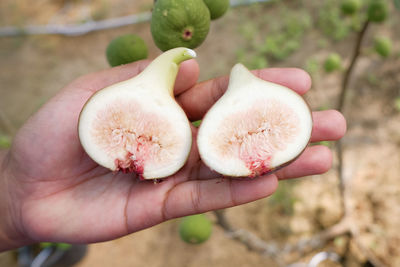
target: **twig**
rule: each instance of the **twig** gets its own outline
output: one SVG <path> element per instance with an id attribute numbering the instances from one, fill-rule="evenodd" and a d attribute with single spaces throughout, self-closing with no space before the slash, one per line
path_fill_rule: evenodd
<path id="1" fill-rule="evenodd" d="M 294 244 L 289 244 L 281 248 L 274 242 L 266 242 L 254 234 L 244 229 L 234 229 L 230 224 L 226 218 L 224 210 L 214 211 L 217 219 L 217 224 L 224 229 L 228 236 L 246 246 L 250 250 L 263 255 L 269 256 L 274 260 L 281 265 L 283 264 L 283 257 L 290 253 L 294 252 L 299 253 L 299 257 L 303 256 L 307 253 L 322 247 L 329 241 L 339 236 L 349 233 L 350 231 L 348 220 L 344 219 L 337 224 L 317 234 L 310 238 L 303 239 Z"/>
<path id="2" fill-rule="evenodd" d="M 245 245 L 249 250 L 265 255 L 269 256 L 274 259 L 278 261 L 278 249 L 277 245 L 272 243 L 268 243 L 260 238 L 256 235 L 246 230 L 242 229 L 234 229 L 230 224 L 226 218 L 224 210 L 218 210 L 213 212 L 216 216 L 218 225 L 223 228 L 226 234 L 233 239 Z"/>
<path id="3" fill-rule="evenodd" d="M 342 84 L 341 88 L 341 92 L 339 97 L 339 101 L 337 109 L 342 112 L 348 89 L 348 86 L 350 79 L 352 73 L 361 51 L 361 46 L 370 22 L 367 19 L 364 23 L 362 28 L 357 37 L 356 45 L 355 45 L 352 57 L 351 62 L 345 73 Z"/>
<path id="4" fill-rule="evenodd" d="M 366 20 L 363 25 L 362 29 L 358 34 L 356 43 L 352 57 L 351 62 L 345 73 L 342 84 L 339 98 L 338 107 L 338 111 L 343 111 L 348 89 L 351 76 L 361 52 L 361 46 L 367 31 L 370 21 Z M 338 173 L 340 184 L 340 191 L 342 202 L 343 213 L 344 213 L 343 217 L 347 218 L 349 214 L 349 206 L 347 202 L 347 193 L 346 179 L 344 176 L 343 149 L 341 139 L 337 143 L 338 165 Z M 355 243 L 362 252 L 367 259 L 376 267 L 386 267 L 387 265 L 380 260 L 372 251 L 364 246 L 359 240 L 359 231 L 353 226 L 348 229 Z"/>
<path id="5" fill-rule="evenodd" d="M 29 25 L 21 27 L 10 26 L 0 27 L 0 37 L 27 35 L 59 34 L 69 36 L 74 36 L 86 34 L 90 32 L 115 28 L 151 21 L 151 12 L 143 12 L 143 13 L 108 19 L 96 21 L 89 19 L 84 23 L 64 25 L 60 24 L 40 25 Z M 271 0 L 231 0 L 231 7 L 235 7 L 257 3 L 265 3 Z"/>
<path id="6" fill-rule="evenodd" d="M 300 240 L 295 244 L 288 244 L 283 248 L 283 252 L 288 253 L 299 252 L 300 256 L 304 256 L 305 254 L 320 248 L 324 246 L 328 242 L 337 237 L 350 233 L 350 225 L 348 219 L 344 218 L 340 222 L 321 232 L 315 235 L 310 238 Z"/>
<path id="7" fill-rule="evenodd" d="M 342 112 L 344 107 L 346 97 L 348 91 L 350 78 L 352 74 L 357 61 L 360 55 L 361 50 L 361 46 L 367 31 L 370 21 L 366 20 L 363 25 L 361 30 L 358 34 L 352 57 L 350 64 L 345 73 L 343 78 L 340 95 L 339 96 L 339 100 L 337 109 Z M 346 202 L 346 196 L 347 192 L 346 183 L 344 175 L 343 149 L 342 140 L 338 140 L 336 144 L 338 160 L 339 191 L 341 198 L 342 204 L 341 202 L 343 213 L 343 217 L 348 217 L 348 205 Z"/>
<path id="8" fill-rule="evenodd" d="M 144 12 L 144 13 L 108 19 L 97 21 L 90 21 L 80 24 L 60 25 L 62 24 L 44 25 L 30 25 L 22 27 L 7 26 L 0 28 L 0 36 L 3 37 L 11 36 L 28 35 L 58 34 L 62 35 L 71 36 L 82 35 L 94 31 L 104 30 L 114 28 L 130 25 L 148 21 L 151 19 L 151 12 Z"/>

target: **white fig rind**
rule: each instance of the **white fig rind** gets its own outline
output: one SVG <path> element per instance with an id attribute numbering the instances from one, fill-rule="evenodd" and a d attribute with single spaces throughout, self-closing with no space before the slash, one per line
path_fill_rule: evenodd
<path id="1" fill-rule="evenodd" d="M 191 150 L 192 136 L 190 125 L 185 113 L 173 98 L 173 87 L 178 69 L 178 65 L 181 61 L 192 58 L 196 55 L 193 50 L 182 48 L 176 48 L 166 52 L 154 60 L 142 73 L 135 77 L 100 90 L 91 97 L 85 105 L 80 114 L 78 130 L 81 143 L 84 149 L 90 157 L 100 165 L 113 171 L 136 172 L 142 179 L 155 179 L 167 177 L 177 172 L 185 163 Z"/>
<path id="2" fill-rule="evenodd" d="M 239 177 L 256 176 L 270 172 L 295 159 L 306 147 L 310 139 L 312 128 L 312 118 L 310 110 L 303 98 L 292 90 L 283 86 L 259 79 L 250 72 L 241 64 L 236 64 L 232 70 L 228 88 L 224 95 L 216 102 L 203 119 L 198 134 L 197 141 L 200 155 L 204 163 L 212 169 L 226 176 Z"/>

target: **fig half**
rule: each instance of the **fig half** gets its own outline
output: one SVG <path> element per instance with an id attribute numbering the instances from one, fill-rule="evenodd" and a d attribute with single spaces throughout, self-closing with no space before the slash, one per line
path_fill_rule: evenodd
<path id="1" fill-rule="evenodd" d="M 306 147 L 309 142 L 313 125 L 311 111 L 303 98 L 292 90 L 283 86 L 262 80 L 254 75 L 241 64 L 237 64 L 232 69 L 228 88 L 224 95 L 219 99 L 207 113 L 203 119 L 199 129 L 197 140 L 200 155 L 203 161 L 208 167 L 225 176 L 236 177 L 254 177 L 272 172 L 286 165 L 298 157 Z"/>
<path id="2" fill-rule="evenodd" d="M 190 124 L 184 112 L 174 99 L 173 89 L 180 62 L 193 58 L 197 55 L 193 50 L 185 48 L 176 48 L 167 51 L 158 57 L 140 74 L 128 80 L 112 85 L 97 92 L 88 100 L 81 112 L 78 127 L 80 141 L 84 149 L 91 158 L 100 165 L 113 171 L 134 172 L 144 179 L 156 179 L 169 176 L 177 172 L 185 163 L 190 152 L 192 141 L 192 136 Z"/>

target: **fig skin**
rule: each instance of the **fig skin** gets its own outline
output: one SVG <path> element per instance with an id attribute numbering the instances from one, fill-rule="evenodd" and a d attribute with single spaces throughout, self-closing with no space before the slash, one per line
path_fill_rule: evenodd
<path id="1" fill-rule="evenodd" d="M 386 20 L 389 13 L 389 9 L 386 0 L 371 0 L 370 4 L 367 11 L 368 20 L 375 23 L 381 23 L 385 21 Z"/>
<path id="2" fill-rule="evenodd" d="M 324 63 L 324 67 L 325 71 L 329 73 L 334 71 L 337 70 L 341 69 L 342 63 L 342 61 L 340 55 L 336 53 L 331 53 L 325 61 Z"/>
<path id="3" fill-rule="evenodd" d="M 210 12 L 211 20 L 215 20 L 223 16 L 228 10 L 230 6 L 230 1 L 228 0 L 203 0 L 207 6 Z"/>
<path id="4" fill-rule="evenodd" d="M 392 46 L 391 40 L 387 38 L 381 37 L 374 39 L 374 48 L 375 50 L 381 57 L 386 58 L 391 54 Z"/>
<path id="5" fill-rule="evenodd" d="M 200 244 L 208 240 L 212 233 L 212 224 L 210 220 L 203 214 L 198 214 L 194 215 L 188 216 L 182 218 L 179 226 L 179 233 L 182 240 L 187 243 L 192 244 Z"/>
<path id="6" fill-rule="evenodd" d="M 136 35 L 132 34 L 120 35 L 122 36 L 117 37 L 110 42 L 106 50 L 106 55 L 109 65 L 113 67 L 133 62 L 144 59 L 148 58 L 148 49 L 143 39 Z"/>
<path id="7" fill-rule="evenodd" d="M 208 34 L 210 26 L 210 13 L 203 0 L 158 0 L 155 4 L 152 14 L 151 27 L 151 31 L 155 44 L 160 50 L 165 51 L 177 47 L 185 47 L 193 49 L 201 45 L 206 38 Z"/>

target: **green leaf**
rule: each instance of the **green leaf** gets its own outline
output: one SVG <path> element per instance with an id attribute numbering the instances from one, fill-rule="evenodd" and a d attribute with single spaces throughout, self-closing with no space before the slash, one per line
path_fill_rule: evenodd
<path id="1" fill-rule="evenodd" d="M 397 9 L 400 10 L 400 0 L 394 0 L 394 4 Z"/>

